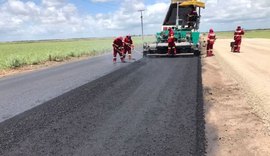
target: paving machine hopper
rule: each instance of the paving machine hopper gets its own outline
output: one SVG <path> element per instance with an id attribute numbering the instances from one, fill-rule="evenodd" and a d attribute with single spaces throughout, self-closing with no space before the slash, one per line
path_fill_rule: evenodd
<path id="1" fill-rule="evenodd" d="M 171 28 L 174 30 L 174 34 L 176 49 L 176 55 L 187 54 L 187 53 L 196 55 L 196 56 L 200 55 L 201 50 L 199 41 L 200 33 L 198 30 L 199 29 L 201 8 L 205 8 L 205 3 L 195 0 L 172 0 L 166 16 L 165 17 L 162 27 L 162 31 L 156 33 L 156 41 L 153 43 L 144 43 L 143 47 L 144 51 L 143 52 L 144 56 L 167 56 L 168 43 L 167 42 L 169 33 L 168 29 Z M 189 15 L 192 10 L 196 10 L 197 14 L 191 21 Z"/>

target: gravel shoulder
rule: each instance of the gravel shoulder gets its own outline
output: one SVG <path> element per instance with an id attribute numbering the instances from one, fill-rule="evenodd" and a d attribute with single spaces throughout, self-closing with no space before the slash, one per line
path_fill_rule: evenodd
<path id="1" fill-rule="evenodd" d="M 246 155 L 248 156 L 259 155 L 263 156 L 270 155 L 269 114 L 270 113 L 269 104 L 270 91 L 268 86 L 270 85 L 269 76 L 270 78 L 270 71 L 267 70 L 270 64 L 270 40 L 264 39 L 244 39 L 243 41 L 241 53 L 231 53 L 230 50 L 229 44 L 231 40 L 223 39 L 219 39 L 214 46 L 215 57 L 205 58 L 203 60 L 203 66 L 202 68 L 204 95 L 206 130 L 206 136 L 208 144 L 207 151 L 207 155 L 211 156 L 218 155 L 222 156 L 233 155 Z"/>
<path id="2" fill-rule="evenodd" d="M 217 50 L 216 48 L 217 57 L 218 61 L 227 69 L 229 75 L 238 81 L 241 86 L 245 89 L 248 97 L 248 101 L 251 106 L 259 117 L 264 121 L 264 123 L 270 131 L 270 70 L 268 70 L 270 63 L 270 39 L 244 39 L 242 46 L 241 53 L 228 53 L 227 46 L 230 40 L 221 40 L 216 44 Z"/>

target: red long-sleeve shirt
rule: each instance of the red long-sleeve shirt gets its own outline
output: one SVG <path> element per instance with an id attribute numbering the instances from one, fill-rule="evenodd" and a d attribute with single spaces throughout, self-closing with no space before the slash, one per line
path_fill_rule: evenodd
<path id="1" fill-rule="evenodd" d="M 214 32 L 210 32 L 208 35 L 208 39 L 207 40 L 210 44 L 214 44 L 216 37 L 216 36 Z"/>
<path id="2" fill-rule="evenodd" d="M 125 37 L 124 42 L 124 48 L 127 50 L 131 50 L 131 45 L 132 47 L 133 42 L 131 38 Z"/>
<path id="3" fill-rule="evenodd" d="M 241 40 L 242 39 L 242 35 L 244 35 L 244 30 L 242 29 L 236 29 L 236 31 L 234 33 L 234 40 Z"/>
<path id="4" fill-rule="evenodd" d="M 119 37 L 117 38 L 113 41 L 113 47 L 118 48 L 124 47 L 123 46 L 123 42 Z"/>

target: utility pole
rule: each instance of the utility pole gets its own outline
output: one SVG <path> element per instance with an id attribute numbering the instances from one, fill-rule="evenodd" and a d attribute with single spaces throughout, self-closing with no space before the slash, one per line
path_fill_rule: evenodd
<path id="1" fill-rule="evenodd" d="M 176 27 L 178 30 L 179 20 L 179 2 L 177 0 L 177 10 L 176 23 Z"/>
<path id="2" fill-rule="evenodd" d="M 144 11 L 146 10 L 142 9 L 137 11 L 141 12 L 141 25 L 142 37 L 142 41 L 144 41 L 144 37 L 143 28 L 143 11 Z"/>

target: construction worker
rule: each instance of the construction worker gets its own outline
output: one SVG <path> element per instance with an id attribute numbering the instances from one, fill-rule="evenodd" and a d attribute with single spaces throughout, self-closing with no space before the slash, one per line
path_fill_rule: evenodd
<path id="1" fill-rule="evenodd" d="M 130 35 L 127 35 L 124 40 L 124 52 L 123 56 L 125 59 L 125 57 L 128 52 L 128 59 L 131 60 L 131 49 L 134 50 L 134 47 L 133 42 Z"/>
<path id="2" fill-rule="evenodd" d="M 113 62 L 116 63 L 116 58 L 118 52 L 119 55 L 122 63 L 123 62 L 124 64 L 125 60 L 124 62 L 123 51 L 124 50 L 123 43 L 123 38 L 121 37 L 117 37 L 119 38 L 114 39 L 112 46 L 113 46 Z"/>
<path id="3" fill-rule="evenodd" d="M 212 28 L 209 30 L 209 31 L 207 39 L 207 56 L 206 54 L 207 57 L 212 56 L 214 56 L 213 51 L 213 46 L 216 39 L 216 36 Z"/>
<path id="4" fill-rule="evenodd" d="M 174 36 L 174 31 L 171 27 L 167 30 L 169 31 L 168 38 L 171 36 Z"/>
<path id="5" fill-rule="evenodd" d="M 175 40 L 174 35 L 172 35 L 168 37 L 168 50 L 167 54 L 170 55 L 171 53 L 172 48 L 174 52 L 174 55 L 176 55 L 176 51 Z"/>
<path id="6" fill-rule="evenodd" d="M 239 54 L 240 50 L 240 47 L 242 39 L 242 35 L 244 35 L 244 30 L 240 27 L 242 26 L 238 26 L 234 33 L 234 40 L 235 42 L 234 43 L 233 52 L 238 52 Z"/>
<path id="7" fill-rule="evenodd" d="M 195 26 L 195 24 L 197 20 L 198 15 L 195 7 L 193 6 L 192 5 L 192 9 L 190 13 L 188 14 L 187 19 L 188 27 L 190 28 L 194 28 Z"/>

